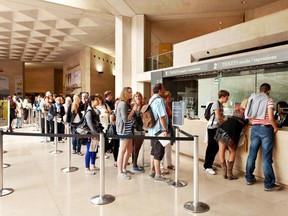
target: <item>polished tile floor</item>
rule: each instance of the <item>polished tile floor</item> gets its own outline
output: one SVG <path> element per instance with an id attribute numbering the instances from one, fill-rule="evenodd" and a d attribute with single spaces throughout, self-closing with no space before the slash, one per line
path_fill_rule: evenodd
<path id="1" fill-rule="evenodd" d="M 90 198 L 100 193 L 100 176 L 99 172 L 94 176 L 84 174 L 84 156 L 72 155 L 71 165 L 79 168 L 77 172 L 64 173 L 60 170 L 68 166 L 67 143 L 59 143 L 59 148 L 64 153 L 56 154 L 49 154 L 55 147 L 49 143 L 42 143 L 43 137 L 9 136 L 4 134 L 4 149 L 9 152 L 3 155 L 4 163 L 12 165 L 3 170 L 4 175 L 3 180 L 4 188 L 14 188 L 14 192 L 8 195 L 0 197 L 0 216 L 36 216 L 40 215 L 49 216 L 89 216 L 93 215 L 102 216 L 155 216 L 173 216 L 197 215 L 226 216 L 236 215 L 267 216 L 286 215 L 288 211 L 288 192 L 287 188 L 279 192 L 264 192 L 263 187 L 263 181 L 259 180 L 254 186 L 247 186 L 242 173 L 238 180 L 230 181 L 222 179 L 219 169 L 217 175 L 213 176 L 205 174 L 202 170 L 202 163 L 199 164 L 199 201 L 209 205 L 211 210 L 200 214 L 190 213 L 183 207 L 186 202 L 193 200 L 193 161 L 190 157 L 180 156 L 180 169 L 179 178 L 188 182 L 188 186 L 175 188 L 164 183 L 156 182 L 148 177 L 150 168 L 146 168 L 146 172 L 133 175 L 131 180 L 117 180 L 117 171 L 113 164 L 113 156 L 105 160 L 105 194 L 110 194 L 115 197 L 115 201 L 106 205 L 94 205 L 90 203 Z M 149 164 L 149 144 L 145 141 L 145 163 Z M 34 128 L 15 129 L 16 132 L 35 132 Z M 174 170 L 167 176 L 174 179 Z M 84 153 L 86 146 L 81 146 Z M 99 166 L 99 159 L 97 159 L 96 165 Z"/>

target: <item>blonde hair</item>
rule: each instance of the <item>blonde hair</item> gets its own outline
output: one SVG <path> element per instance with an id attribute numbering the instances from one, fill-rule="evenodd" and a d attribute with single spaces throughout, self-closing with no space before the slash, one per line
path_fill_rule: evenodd
<path id="1" fill-rule="evenodd" d="M 97 98 L 100 104 L 103 105 L 104 101 L 103 95 L 99 93 L 96 93 L 95 95 Z"/>
<path id="2" fill-rule="evenodd" d="M 138 96 L 140 96 L 142 101 L 143 99 L 143 97 L 141 93 L 140 92 L 136 92 L 133 96 L 132 101 L 135 105 L 136 104 L 135 97 L 136 96 L 140 97 Z"/>
<path id="3" fill-rule="evenodd" d="M 248 99 L 246 98 L 243 100 L 242 101 L 240 105 L 241 108 L 245 109 L 248 103 Z"/>
<path id="4" fill-rule="evenodd" d="M 169 97 L 171 97 L 171 93 L 169 91 L 165 91 L 163 98 L 165 99 Z"/>
<path id="5" fill-rule="evenodd" d="M 73 113 L 77 113 L 78 111 L 79 106 L 81 98 L 80 100 L 80 98 L 78 94 L 74 94 L 73 99 L 72 107 L 71 108 L 71 112 Z"/>
<path id="6" fill-rule="evenodd" d="M 130 99 L 128 91 L 131 90 L 132 92 L 132 88 L 130 87 L 124 87 L 120 95 L 119 100 L 119 101 L 123 101 L 127 103 L 128 104 L 130 104 Z"/>
<path id="7" fill-rule="evenodd" d="M 70 96 L 67 96 L 65 99 L 65 103 L 67 104 L 68 102 L 69 106 L 72 102 L 72 100 Z"/>

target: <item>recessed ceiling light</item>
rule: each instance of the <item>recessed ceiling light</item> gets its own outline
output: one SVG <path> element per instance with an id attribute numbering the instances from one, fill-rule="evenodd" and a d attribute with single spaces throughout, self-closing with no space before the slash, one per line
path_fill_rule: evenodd
<path id="1" fill-rule="evenodd" d="M 222 25 L 222 23 L 223 22 L 219 21 L 219 24 Z"/>
<path id="2" fill-rule="evenodd" d="M 246 1 L 241 1 L 241 4 L 246 4 Z"/>

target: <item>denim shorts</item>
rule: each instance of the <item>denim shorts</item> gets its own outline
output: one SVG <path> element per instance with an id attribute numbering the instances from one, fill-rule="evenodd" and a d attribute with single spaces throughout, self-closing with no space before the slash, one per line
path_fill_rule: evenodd
<path id="1" fill-rule="evenodd" d="M 124 133 L 118 133 L 117 131 L 117 135 L 129 135 L 129 136 L 133 135 L 132 131 L 128 131 L 130 132 L 127 132 L 123 134 Z M 120 141 L 127 140 L 128 139 L 132 139 L 130 138 L 120 138 Z"/>

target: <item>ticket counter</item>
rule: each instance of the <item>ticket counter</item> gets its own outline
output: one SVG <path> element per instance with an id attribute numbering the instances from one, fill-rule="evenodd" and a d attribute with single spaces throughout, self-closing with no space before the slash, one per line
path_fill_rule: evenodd
<path id="1" fill-rule="evenodd" d="M 282 184 L 288 185 L 288 174 L 287 170 L 288 164 L 288 146 L 287 142 L 288 138 L 288 128 L 279 129 L 279 130 L 276 134 L 273 152 L 273 166 L 276 178 L 276 181 Z M 199 139 L 199 159 L 204 161 L 206 148 L 207 144 L 204 141 L 206 130 L 207 120 L 194 120 L 184 119 L 184 126 L 179 128 L 193 135 L 198 135 Z M 240 146 L 237 151 L 237 155 L 234 167 L 235 170 L 245 173 L 246 160 L 248 156 L 250 135 L 251 127 L 249 127 L 247 131 L 248 145 L 246 146 Z M 193 143 L 185 141 L 181 141 L 180 144 L 180 153 L 187 154 L 185 155 L 193 156 Z M 256 168 L 254 174 L 258 177 L 263 178 L 262 159 L 262 154 L 260 149 L 256 163 Z M 215 159 L 215 163 L 219 164 L 218 153 Z M 228 159 L 228 150 L 225 158 Z M 218 171 L 218 174 L 221 174 L 221 171 Z"/>

